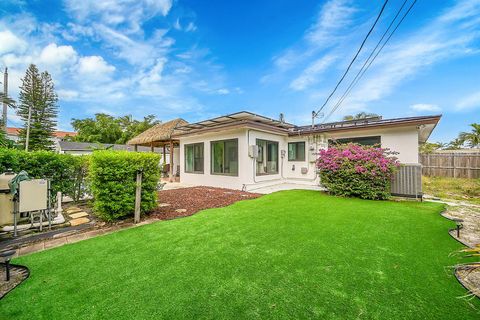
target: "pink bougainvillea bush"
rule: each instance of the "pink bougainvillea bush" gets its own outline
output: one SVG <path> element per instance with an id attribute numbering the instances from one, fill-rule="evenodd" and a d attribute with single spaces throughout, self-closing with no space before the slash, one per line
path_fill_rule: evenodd
<path id="1" fill-rule="evenodd" d="M 363 146 L 356 144 L 345 144 L 331 147 L 326 150 L 321 150 L 316 165 L 319 170 L 322 184 L 327 188 L 330 193 L 335 195 L 359 197 L 365 199 L 385 199 L 389 196 L 391 179 L 399 164 L 394 152 L 375 146 Z"/>

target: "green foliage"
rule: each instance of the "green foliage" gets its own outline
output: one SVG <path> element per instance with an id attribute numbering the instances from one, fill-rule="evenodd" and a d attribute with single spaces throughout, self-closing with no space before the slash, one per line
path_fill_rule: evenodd
<path id="1" fill-rule="evenodd" d="M 17 114 L 24 123 L 23 127 L 20 131 L 20 144 L 25 145 L 26 141 L 27 125 L 30 106 L 31 108 L 31 115 L 29 139 L 29 150 L 49 150 L 53 149 L 53 141 L 51 140 L 57 124 L 56 120 L 58 112 L 58 98 L 55 92 L 53 82 L 49 73 L 45 71 L 40 74 L 38 68 L 32 63 L 28 68 L 20 86 L 19 103 L 17 107 Z"/>
<path id="2" fill-rule="evenodd" d="M 365 119 L 375 117 L 379 117 L 379 115 L 374 113 L 361 112 L 354 115 L 347 115 L 343 117 L 343 119 L 344 121 L 357 120 Z"/>
<path id="3" fill-rule="evenodd" d="M 428 142 L 426 142 L 419 145 L 419 151 L 420 153 L 429 154 L 446 147 L 446 144 L 445 144 L 441 142 L 432 143 Z"/>
<path id="4" fill-rule="evenodd" d="M 480 124 L 476 123 L 472 123 L 474 124 L 471 124 L 472 129 L 471 132 L 461 132 L 459 135 L 458 139 L 462 144 L 466 144 L 469 148 L 479 148 L 480 146 Z"/>
<path id="5" fill-rule="evenodd" d="M 72 126 L 78 134 L 74 140 L 81 142 L 106 143 L 115 144 L 124 144 L 129 140 L 153 126 L 159 123 L 159 121 L 155 120 L 155 116 L 151 115 L 146 116 L 142 121 L 135 120 L 129 115 L 121 117 L 115 117 L 101 113 L 97 113 L 94 118 L 78 119 L 72 119 Z"/>
<path id="6" fill-rule="evenodd" d="M 106 220 L 110 221 L 133 214 L 134 212 L 136 181 L 136 175 L 138 170 L 143 170 L 141 202 L 141 213 L 149 212 L 157 206 L 157 194 L 156 190 L 158 181 L 160 176 L 160 159 L 159 155 L 151 153 L 142 153 L 122 151 L 95 151 L 91 156 L 91 161 L 89 171 L 89 183 L 90 189 L 94 198 L 94 210 L 97 215 Z"/>
<path id="7" fill-rule="evenodd" d="M 20 150 L 0 148 L 0 174 L 9 169 L 18 172 L 25 170 L 31 178 L 47 178 L 51 180 L 53 196 L 59 191 L 77 201 L 83 196 L 86 190 L 85 183 L 86 172 L 88 165 L 88 156 L 76 156 L 65 154 L 59 154 L 48 151 L 25 152 Z"/>

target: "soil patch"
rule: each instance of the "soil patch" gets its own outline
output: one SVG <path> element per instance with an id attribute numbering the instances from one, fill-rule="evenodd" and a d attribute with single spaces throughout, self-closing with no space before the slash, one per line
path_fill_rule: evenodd
<path id="1" fill-rule="evenodd" d="M 27 268 L 22 266 L 16 265 L 10 265 L 10 279 L 7 283 L 6 278 L 6 271 L 4 263 L 0 263 L 0 299 L 22 282 L 29 277 L 29 272 Z"/>
<path id="2" fill-rule="evenodd" d="M 480 266 L 476 265 L 477 266 L 465 265 L 457 267 L 455 272 L 457 277 L 464 287 L 468 289 L 471 294 L 476 296 L 480 298 Z"/>
<path id="3" fill-rule="evenodd" d="M 459 219 L 463 220 L 462 224 L 463 226 L 460 232 L 460 237 L 458 238 L 455 230 L 450 231 L 451 236 L 455 238 L 464 244 L 470 247 L 474 247 L 475 245 L 480 244 L 480 207 L 456 205 L 457 206 L 449 206 L 447 211 L 442 215 L 448 219 Z"/>
<path id="4" fill-rule="evenodd" d="M 261 194 L 240 191 L 230 189 L 207 187 L 192 187 L 186 188 L 159 191 L 159 206 L 155 211 L 150 214 L 150 217 L 165 220 L 192 215 L 199 211 L 210 208 L 224 207 L 241 200 L 252 199 L 262 196 Z"/>

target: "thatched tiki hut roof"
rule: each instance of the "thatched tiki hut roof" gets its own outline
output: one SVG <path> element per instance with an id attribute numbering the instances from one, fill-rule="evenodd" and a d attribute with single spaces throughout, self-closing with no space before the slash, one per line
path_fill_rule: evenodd
<path id="1" fill-rule="evenodd" d="M 175 128 L 188 124 L 188 122 L 180 118 L 166 122 L 158 124 L 147 130 L 135 137 L 128 141 L 127 144 L 132 145 L 155 146 L 159 146 L 168 145 L 173 141 L 171 137 L 175 129 Z"/>
<path id="2" fill-rule="evenodd" d="M 179 145 L 179 141 L 172 139 L 172 135 L 177 127 L 183 126 L 188 124 L 188 122 L 180 118 L 163 123 L 158 124 L 147 130 L 135 137 L 128 141 L 127 144 L 134 145 L 136 151 L 138 145 L 146 146 L 150 146 L 153 153 L 154 147 L 161 146 L 163 147 L 163 160 L 165 164 L 166 158 L 166 147 L 168 146 L 169 150 L 170 168 L 170 181 L 173 182 L 174 169 L 173 164 L 174 152 L 175 145 Z"/>

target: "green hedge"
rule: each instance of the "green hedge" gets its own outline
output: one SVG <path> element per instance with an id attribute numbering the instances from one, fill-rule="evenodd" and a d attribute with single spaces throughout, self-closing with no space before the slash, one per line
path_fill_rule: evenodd
<path id="1" fill-rule="evenodd" d="M 56 192 L 60 191 L 64 194 L 72 198 L 76 201 L 80 199 L 86 191 L 85 180 L 88 163 L 88 156 L 75 156 L 67 154 L 59 154 L 48 151 L 43 151 L 27 152 L 15 149 L 6 149 L 0 148 L 0 173 L 5 172 L 8 168 L 17 173 L 24 169 L 32 178 L 46 178 L 50 179 L 54 197 L 56 196 Z"/>
<path id="2" fill-rule="evenodd" d="M 142 153 L 122 151 L 95 151 L 91 156 L 91 160 L 88 177 L 90 189 L 94 198 L 94 210 L 96 214 L 107 221 L 111 221 L 126 216 L 133 215 L 134 211 L 136 183 L 136 176 L 137 170 L 143 170 L 141 212 L 146 213 L 157 207 L 157 186 L 160 176 L 160 156 L 152 153 Z"/>

